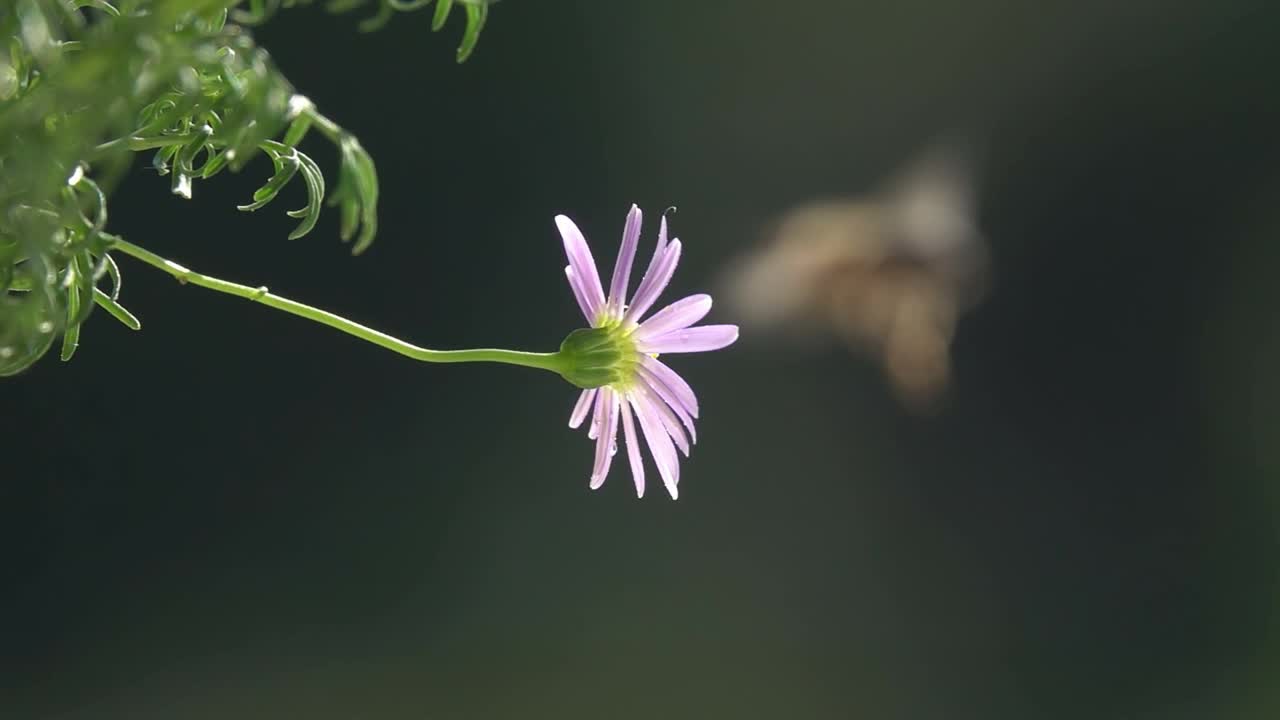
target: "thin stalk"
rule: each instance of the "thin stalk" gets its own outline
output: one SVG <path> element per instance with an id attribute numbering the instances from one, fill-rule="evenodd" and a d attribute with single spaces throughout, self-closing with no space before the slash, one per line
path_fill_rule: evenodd
<path id="1" fill-rule="evenodd" d="M 111 245 L 121 252 L 167 273 L 182 283 L 195 285 L 255 302 L 322 324 L 418 361 L 436 363 L 491 362 L 541 369 L 559 373 L 564 369 L 564 357 L 559 353 L 535 353 L 491 348 L 456 350 L 437 350 L 420 347 L 329 312 L 269 292 L 265 286 L 255 288 L 200 274 L 122 239 L 115 239 Z"/>
<path id="2" fill-rule="evenodd" d="M 305 111 L 311 118 L 313 126 L 321 132 L 328 139 L 336 144 L 341 140 L 345 132 L 339 125 L 317 111 L 314 106 L 309 108 Z"/>

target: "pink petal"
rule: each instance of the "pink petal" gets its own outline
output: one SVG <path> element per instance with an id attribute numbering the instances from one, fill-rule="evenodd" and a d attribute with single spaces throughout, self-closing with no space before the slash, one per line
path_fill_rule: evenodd
<path id="1" fill-rule="evenodd" d="M 667 236 L 667 225 L 666 214 L 665 211 L 661 218 L 656 246 L 650 262 L 643 275 L 641 283 L 638 287 L 636 297 L 640 297 L 640 290 L 646 287 L 646 281 L 652 282 L 651 279 L 664 256 L 668 245 Z"/>
<path id="2" fill-rule="evenodd" d="M 654 337 L 649 337 L 636 343 L 637 350 L 644 353 L 682 353 L 703 352 L 721 349 L 735 342 L 738 337 L 738 327 L 734 325 L 709 325 L 678 330 Z"/>
<path id="3" fill-rule="evenodd" d="M 638 373 L 642 382 L 666 404 L 678 416 L 680 421 L 688 431 L 690 437 L 693 444 L 697 442 L 695 425 L 693 419 L 685 408 L 683 403 L 676 398 L 674 392 L 643 366 L 638 368 Z"/>
<path id="4" fill-rule="evenodd" d="M 642 355 L 640 359 L 642 368 L 649 371 L 653 376 L 670 390 L 692 417 L 698 418 L 698 404 L 696 396 L 692 389 L 684 379 L 660 361 L 647 355 Z"/>
<path id="5" fill-rule="evenodd" d="M 561 234 L 567 258 L 581 284 L 587 307 L 592 313 L 589 319 L 598 316 L 605 303 L 603 291 L 595 262 L 585 238 L 577 226 L 567 216 L 559 215 L 554 219 Z"/>
<path id="6" fill-rule="evenodd" d="M 581 425 L 592 406 L 597 391 L 596 387 L 591 389 L 583 390 L 573 409 L 568 425 L 571 429 L 576 429 Z"/>
<path id="7" fill-rule="evenodd" d="M 628 403 L 623 402 L 621 406 L 622 421 L 630 465 L 638 497 L 643 497 L 645 486 L 645 480 L 643 464 L 638 443 L 638 439 Z"/>
<path id="8" fill-rule="evenodd" d="M 620 318 L 626 299 L 630 275 L 638 246 L 643 216 L 641 210 L 633 204 L 628 214 L 617 259 L 615 265 L 607 301 L 610 313 Z"/>
<path id="9" fill-rule="evenodd" d="M 565 273 L 576 301 L 584 317 L 590 325 L 594 326 L 597 316 L 592 313 L 589 301 L 578 278 L 573 270 L 572 266 L 565 266 Z"/>
<path id="10" fill-rule="evenodd" d="M 662 252 L 660 259 L 655 256 L 655 262 L 646 274 L 638 288 L 632 303 L 624 316 L 625 322 L 636 322 L 651 308 L 668 284 L 678 264 L 682 248 L 681 242 L 677 239 L 672 241 Z"/>
<path id="11" fill-rule="evenodd" d="M 658 256 L 667 246 L 668 229 L 665 210 L 660 219 L 660 224 L 654 258 L 651 262 L 650 269 L 651 269 Z"/>
<path id="12" fill-rule="evenodd" d="M 592 410 L 592 418 L 588 428 L 587 438 L 591 440 L 598 439 L 601 427 L 603 416 L 600 409 L 602 401 L 600 395 L 598 394 Z"/>
<path id="13" fill-rule="evenodd" d="M 654 459 L 667 490 L 673 499 L 678 499 L 679 462 L 670 437 L 665 430 L 653 407 L 644 395 L 628 393 L 627 398 L 634 408 L 647 444 Z"/>
<path id="14" fill-rule="evenodd" d="M 667 404 L 656 396 L 645 381 L 634 385 L 632 392 L 643 395 L 648 407 L 658 419 L 670 438 L 687 458 L 690 454 L 690 443 L 680 422 Z"/>
<path id="15" fill-rule="evenodd" d="M 609 470 L 613 454 L 612 449 L 616 441 L 618 416 L 620 403 L 619 399 L 613 391 L 607 387 L 601 389 L 597 395 L 596 410 L 597 418 L 604 417 L 604 426 L 596 442 L 595 458 L 592 475 L 590 481 L 590 488 L 594 490 L 602 486 Z"/>
<path id="16" fill-rule="evenodd" d="M 667 306 L 641 324 L 634 332 L 634 337 L 638 343 L 652 337 L 687 328 L 705 317 L 712 307 L 712 298 L 705 294 L 697 294 L 679 300 Z"/>

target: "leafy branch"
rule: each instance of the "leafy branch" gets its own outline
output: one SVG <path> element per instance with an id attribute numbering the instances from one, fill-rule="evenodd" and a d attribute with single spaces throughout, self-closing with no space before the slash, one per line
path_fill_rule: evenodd
<path id="1" fill-rule="evenodd" d="M 243 27 L 269 19 L 279 8 L 310 4 L 308 0 L 17 0 L 13 11 L 0 17 L 0 377 L 23 371 L 46 353 L 60 333 L 64 361 L 78 348 L 81 326 L 97 306 L 134 330 L 141 323 L 119 303 L 120 273 L 109 251 L 120 239 L 106 232 L 108 196 L 127 171 L 134 153 L 154 151 L 151 165 L 170 178 L 171 192 L 190 199 L 196 183 L 228 170 L 238 172 L 259 152 L 269 157 L 275 171 L 240 210 L 253 212 L 272 202 L 283 188 L 300 175 L 307 190 L 307 205 L 287 213 L 301 222 L 288 237 L 299 238 L 314 229 L 327 196 L 322 169 L 298 146 L 313 128 L 338 148 L 340 174 L 327 203 L 340 209 L 340 238 L 353 242 L 353 254 L 365 251 L 376 237 L 378 186 L 375 164 L 358 140 L 297 93 Z M 440 30 L 455 4 L 463 5 L 467 20 L 458 60 L 470 55 L 487 16 L 488 0 L 437 0 L 431 27 Z M 395 12 L 427 7 L 431 0 L 379 0 L 377 14 L 360 24 L 363 31 L 378 28 Z M 361 8 L 368 0 L 330 0 L 328 10 L 338 12 Z"/>

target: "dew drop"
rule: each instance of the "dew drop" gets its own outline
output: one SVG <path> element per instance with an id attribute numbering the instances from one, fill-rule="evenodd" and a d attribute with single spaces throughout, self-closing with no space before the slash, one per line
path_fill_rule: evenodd
<path id="1" fill-rule="evenodd" d="M 12 357 L 15 353 L 14 348 L 7 346 L 3 347 L 0 347 L 0 359 L 8 359 Z"/>
<path id="2" fill-rule="evenodd" d="M 39 323 L 35 328 L 41 333 L 46 334 L 52 332 L 54 328 L 54 324 L 50 320 L 46 320 Z"/>

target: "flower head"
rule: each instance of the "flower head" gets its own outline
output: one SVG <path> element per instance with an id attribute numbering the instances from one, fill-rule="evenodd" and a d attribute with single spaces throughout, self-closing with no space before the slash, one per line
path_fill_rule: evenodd
<path id="1" fill-rule="evenodd" d="M 676 449 L 688 456 L 696 438 L 694 419 L 698 417 L 698 403 L 691 386 L 659 359 L 659 355 L 717 350 L 733 343 L 738 337 L 737 325 L 693 326 L 711 310 L 712 298 L 704 293 L 683 298 L 643 319 L 670 281 L 680 258 L 681 242 L 677 239 L 667 240 L 666 216 L 661 219 L 655 251 L 630 301 L 626 302 L 632 267 L 637 253 L 643 214 L 634 204 L 628 215 L 607 296 L 583 232 L 563 214 L 555 218 L 569 262 L 565 270 L 573 294 L 590 328 L 576 331 L 567 338 L 561 350 L 573 366 L 563 374 L 568 380 L 584 388 L 570 416 L 569 427 L 577 428 L 591 415 L 588 436 L 597 443 L 589 487 L 596 490 L 605 482 L 615 452 L 620 425 L 637 493 L 643 497 L 645 477 L 639 442 L 642 433 L 670 497 L 677 498 L 680 469 Z"/>

